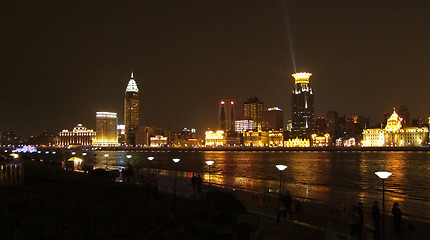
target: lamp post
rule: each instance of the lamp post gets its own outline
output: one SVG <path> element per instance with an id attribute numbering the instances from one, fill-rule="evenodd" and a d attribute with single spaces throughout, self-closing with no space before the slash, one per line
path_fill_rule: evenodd
<path id="1" fill-rule="evenodd" d="M 278 207 L 277 222 L 279 225 L 280 211 L 281 200 L 282 184 L 282 172 L 288 167 L 285 165 L 276 165 L 276 168 L 279 170 L 280 174 L 279 191 L 279 195 L 278 199 L 279 197 Z"/>
<path id="2" fill-rule="evenodd" d="M 382 220 L 383 224 L 382 229 L 382 239 L 384 240 L 385 238 L 385 180 L 393 173 L 389 172 L 383 171 L 379 171 L 374 173 L 382 180 L 382 215 L 383 213 Z"/>
<path id="3" fill-rule="evenodd" d="M 207 166 L 208 164 L 209 179 L 209 190 L 211 190 L 211 173 L 210 169 L 211 165 L 215 162 L 213 161 L 206 161 Z"/>
<path id="4" fill-rule="evenodd" d="M 152 156 L 148 156 L 147 158 L 150 162 L 149 168 L 150 166 L 150 170 L 151 176 L 153 174 L 152 167 L 152 162 L 154 159 L 154 157 Z"/>
<path id="5" fill-rule="evenodd" d="M 109 154 L 104 154 L 104 155 L 106 162 L 106 170 L 108 165 L 108 160 L 107 160 L 109 156 Z"/>
<path id="6" fill-rule="evenodd" d="M 174 183 L 174 194 L 176 197 L 176 193 L 177 179 L 177 175 L 176 177 L 177 173 L 177 166 L 176 162 L 177 164 L 180 160 L 179 158 L 175 158 L 171 160 L 175 163 L 175 168 Z"/>

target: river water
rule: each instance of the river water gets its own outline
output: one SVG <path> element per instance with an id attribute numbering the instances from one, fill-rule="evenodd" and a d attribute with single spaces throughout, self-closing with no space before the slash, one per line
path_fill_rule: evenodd
<path id="1" fill-rule="evenodd" d="M 129 163 L 147 168 L 156 168 L 164 170 L 161 174 L 172 174 L 177 166 L 178 176 L 189 177 L 194 172 L 202 175 L 205 182 L 209 180 L 208 167 L 204 161 L 211 160 L 215 161 L 211 168 L 211 181 L 214 183 L 247 188 L 260 191 L 278 191 L 280 174 L 275 165 L 282 164 L 289 166 L 282 174 L 282 187 L 283 191 L 288 189 L 294 196 L 313 199 L 334 204 L 355 204 L 360 201 L 370 208 L 374 200 L 382 201 L 382 180 L 375 175 L 375 171 L 388 171 L 393 173 L 385 182 L 385 189 L 386 209 L 390 210 L 394 202 L 398 202 L 403 212 L 414 217 L 429 219 L 430 213 L 430 152 L 384 151 L 367 152 L 363 151 L 238 151 L 137 151 L 130 152 L 119 151 L 93 151 L 84 157 L 84 162 L 100 167 L 111 166 L 125 166 Z M 181 158 L 180 162 L 176 164 L 171 160 L 175 158 Z M 148 161 L 147 156 L 155 156 L 153 161 Z M 131 160 L 126 158 L 126 154 L 132 154 Z M 110 157 L 103 157 L 107 152 Z M 76 156 L 81 155 L 78 151 Z"/>

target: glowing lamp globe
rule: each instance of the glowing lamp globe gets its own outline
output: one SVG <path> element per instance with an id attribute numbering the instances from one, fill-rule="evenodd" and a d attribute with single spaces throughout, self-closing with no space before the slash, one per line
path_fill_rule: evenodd
<path id="1" fill-rule="evenodd" d="M 109 154 L 104 154 L 104 157 L 107 157 L 105 158 L 109 157 Z"/>
<path id="2" fill-rule="evenodd" d="M 146 158 L 150 161 L 154 160 L 154 157 L 152 156 L 150 156 Z"/>
<path id="3" fill-rule="evenodd" d="M 374 173 L 380 178 L 384 180 L 388 178 L 392 173 L 390 172 L 383 171 L 379 171 Z"/>
<path id="4" fill-rule="evenodd" d="M 73 155 L 74 155 L 77 153 L 75 152 L 70 153 Z"/>
<path id="5" fill-rule="evenodd" d="M 132 155 L 126 155 L 126 158 L 131 159 L 132 157 Z"/>
<path id="6" fill-rule="evenodd" d="M 82 155 L 85 156 L 88 154 L 85 152 L 83 152 Z"/>
<path id="7" fill-rule="evenodd" d="M 276 165 L 277 169 L 281 171 L 285 170 L 287 167 L 286 165 Z"/>
<path id="8" fill-rule="evenodd" d="M 175 158 L 171 160 L 173 160 L 173 162 L 177 163 L 181 160 L 179 158 Z"/>
<path id="9" fill-rule="evenodd" d="M 206 164 L 210 166 L 215 162 L 213 161 L 206 161 Z"/>

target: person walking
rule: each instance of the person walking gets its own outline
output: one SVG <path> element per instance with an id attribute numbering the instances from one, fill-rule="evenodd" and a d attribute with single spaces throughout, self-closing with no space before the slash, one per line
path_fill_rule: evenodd
<path id="1" fill-rule="evenodd" d="M 293 219 L 292 210 L 292 204 L 293 202 L 292 197 L 289 191 L 286 191 L 285 194 L 285 207 L 286 211 L 284 215 L 284 219 L 286 216 L 286 212 L 288 212 L 290 216 L 291 221 Z"/>
<path id="2" fill-rule="evenodd" d="M 197 193 L 198 192 L 200 195 L 202 192 L 202 185 L 203 181 L 199 173 L 198 176 L 196 180 Z"/>
<path id="3" fill-rule="evenodd" d="M 402 232 L 402 212 L 400 208 L 399 209 L 399 204 L 396 202 L 395 202 L 392 209 L 393 221 L 393 225 L 394 233 L 397 234 L 401 234 Z"/>
<path id="4" fill-rule="evenodd" d="M 378 201 L 374 201 L 372 209 L 372 213 L 373 227 L 373 236 L 374 240 L 378 239 L 380 235 L 380 227 L 379 222 L 381 218 L 380 212 L 379 210 Z"/>
<path id="5" fill-rule="evenodd" d="M 197 179 L 194 173 L 193 172 L 191 179 L 192 186 L 193 188 L 193 193 L 196 189 L 196 183 Z"/>
<path id="6" fill-rule="evenodd" d="M 362 203 L 360 202 L 355 206 L 353 207 L 351 215 L 351 235 L 357 235 L 357 238 L 360 240 L 362 239 L 363 219 L 363 212 Z"/>

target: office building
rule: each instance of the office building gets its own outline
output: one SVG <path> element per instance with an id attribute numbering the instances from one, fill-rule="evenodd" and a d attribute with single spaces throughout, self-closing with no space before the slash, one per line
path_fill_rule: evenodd
<path id="1" fill-rule="evenodd" d="M 294 89 L 292 93 L 292 133 L 294 137 L 310 139 L 312 133 L 314 129 L 314 110 L 313 91 L 309 84 L 309 79 L 312 74 L 305 72 L 301 72 L 292 74 L 295 80 Z"/>
<path id="2" fill-rule="evenodd" d="M 256 124 L 253 120 L 249 119 L 240 119 L 235 121 L 235 131 L 239 133 L 244 133 L 242 132 L 248 131 L 254 129 L 256 129 Z"/>
<path id="3" fill-rule="evenodd" d="M 254 98 L 249 98 L 247 102 L 244 103 L 243 116 L 246 119 L 251 119 L 256 123 L 256 127 L 262 127 L 264 106 L 263 102 L 260 102 L 258 98 L 256 97 L 252 97 Z"/>
<path id="4" fill-rule="evenodd" d="M 283 110 L 278 107 L 274 107 L 270 108 L 266 109 L 268 110 L 263 111 L 263 127 L 264 129 L 273 130 L 280 130 L 284 128 L 283 125 Z"/>
<path id="5" fill-rule="evenodd" d="M 129 81 L 125 92 L 124 107 L 124 113 L 125 135 L 125 143 L 128 145 L 135 145 L 135 137 L 137 129 L 139 126 L 139 113 L 140 115 L 139 106 L 139 90 L 136 81 L 134 80 L 133 71 L 131 77 Z"/>
<path id="6" fill-rule="evenodd" d="M 117 113 L 109 112 L 97 112 L 96 115 L 96 137 L 93 143 L 94 146 L 102 146 L 104 147 L 117 146 L 119 145 L 118 140 L 118 132 L 117 128 L 118 122 Z"/>

